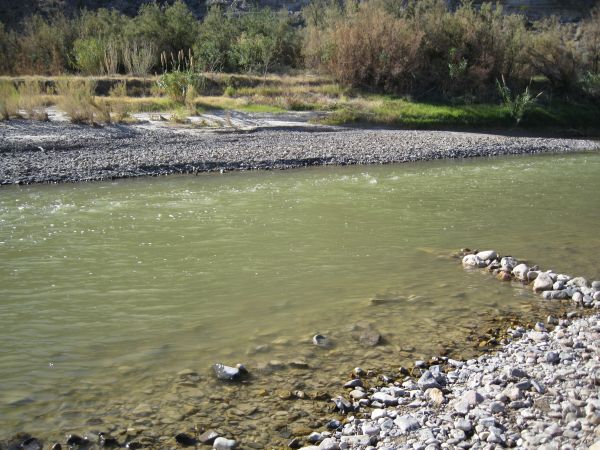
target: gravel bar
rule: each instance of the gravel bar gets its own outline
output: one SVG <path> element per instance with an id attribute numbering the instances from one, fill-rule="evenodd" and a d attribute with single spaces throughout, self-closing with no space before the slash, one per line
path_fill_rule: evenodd
<path id="1" fill-rule="evenodd" d="M 463 158 L 517 154 L 557 153 L 600 149 L 600 143 L 589 140 L 521 137 L 463 132 L 359 129 L 324 126 L 322 131 L 264 129 L 249 133 L 232 131 L 220 132 L 197 129 L 169 127 L 157 128 L 141 124 L 98 127 L 52 122 L 36 122 L 14 120 L 0 123 L 0 184 L 21 184 L 88 181 L 130 177 L 226 170 L 281 169 L 321 165 L 378 164 L 449 158 Z"/>

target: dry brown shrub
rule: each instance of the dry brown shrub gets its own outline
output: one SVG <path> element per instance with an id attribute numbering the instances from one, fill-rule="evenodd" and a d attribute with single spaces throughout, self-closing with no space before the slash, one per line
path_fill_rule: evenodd
<path id="1" fill-rule="evenodd" d="M 101 122 L 110 123 L 110 105 L 106 102 L 96 102 L 94 94 L 96 85 L 95 81 L 88 79 L 77 79 L 63 78 L 56 81 L 56 88 L 57 94 L 62 97 L 58 105 L 69 117 L 72 123 L 76 123 L 95 124 Z"/>
<path id="2" fill-rule="evenodd" d="M 424 34 L 413 29 L 405 19 L 392 17 L 380 8 L 371 8 L 369 4 L 359 5 L 356 12 L 351 14 L 348 18 L 335 24 L 331 31 L 332 50 L 327 65 L 329 71 L 342 83 L 351 86 L 372 86 L 392 90 L 403 90 L 410 89 L 420 64 L 419 49 Z"/>

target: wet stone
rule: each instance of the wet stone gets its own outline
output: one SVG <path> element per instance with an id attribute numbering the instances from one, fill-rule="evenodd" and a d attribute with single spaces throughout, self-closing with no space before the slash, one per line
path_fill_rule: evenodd
<path id="1" fill-rule="evenodd" d="M 196 439 L 189 435 L 185 433 L 177 433 L 179 434 L 175 435 L 175 440 L 179 445 L 184 446 L 192 446 L 196 445 Z"/>
<path id="2" fill-rule="evenodd" d="M 23 450 L 42 450 L 43 446 L 41 442 L 37 438 L 33 437 L 30 438 L 25 440 L 24 440 L 21 445 Z"/>
<path id="3" fill-rule="evenodd" d="M 212 366 L 213 371 L 217 379 L 224 381 L 237 381 L 241 379 L 245 375 L 248 373 L 243 365 L 239 364 L 235 367 L 227 366 L 221 363 L 217 363 Z"/>

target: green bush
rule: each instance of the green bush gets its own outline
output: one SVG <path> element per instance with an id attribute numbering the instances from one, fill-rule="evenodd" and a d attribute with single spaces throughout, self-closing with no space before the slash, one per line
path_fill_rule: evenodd
<path id="1" fill-rule="evenodd" d="M 200 26 L 198 35 L 194 48 L 194 53 L 199 69 L 206 71 L 213 71 L 218 70 L 230 72 L 257 72 L 263 74 L 271 70 L 297 66 L 300 60 L 300 36 L 287 12 L 277 13 L 268 8 L 254 9 L 238 17 L 234 17 L 217 7 L 211 9 Z"/>
<path id="2" fill-rule="evenodd" d="M 588 72 L 582 78 L 579 83 L 581 88 L 585 94 L 595 99 L 600 99 L 600 74 Z"/>
<path id="3" fill-rule="evenodd" d="M 185 103 L 188 92 L 191 88 L 198 92 L 200 91 L 204 81 L 202 76 L 190 70 L 184 71 L 177 71 L 167 72 L 160 76 L 157 82 L 157 84 L 162 91 L 172 100 L 181 104 Z"/>
<path id="4" fill-rule="evenodd" d="M 534 96 L 529 92 L 529 87 L 528 85 L 521 94 L 513 94 L 507 85 L 503 76 L 501 84 L 497 79 L 496 82 L 497 90 L 505 106 L 508 108 L 510 116 L 515 119 L 517 126 L 521 121 L 525 113 L 534 105 L 537 98 L 542 94 L 541 92 Z"/>
<path id="5" fill-rule="evenodd" d="M 74 62 L 77 69 L 86 75 L 102 75 L 104 72 L 104 65 L 103 61 L 104 57 L 104 45 L 98 38 L 87 38 L 85 39 L 79 39 L 74 42 L 73 55 L 74 53 Z"/>
<path id="6" fill-rule="evenodd" d="M 69 55 L 76 35 L 75 22 L 60 15 L 55 16 L 47 20 L 38 15 L 32 15 L 22 23 L 22 31 L 17 38 L 16 47 L 17 60 L 15 70 L 18 74 L 47 75 L 55 75 L 60 74 L 71 67 Z"/>

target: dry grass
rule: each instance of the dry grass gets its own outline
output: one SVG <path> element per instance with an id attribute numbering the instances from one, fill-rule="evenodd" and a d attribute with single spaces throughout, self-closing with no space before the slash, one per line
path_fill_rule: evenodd
<path id="1" fill-rule="evenodd" d="M 73 123 L 95 124 L 101 122 L 110 123 L 110 105 L 105 102 L 96 102 L 94 94 L 95 90 L 95 81 L 88 79 L 81 79 L 63 78 L 56 80 L 56 91 L 60 98 L 58 104 L 59 108 L 65 112 Z"/>
<path id="2" fill-rule="evenodd" d="M 44 96 L 45 92 L 41 81 L 35 80 L 27 80 L 20 84 L 18 90 L 20 99 L 19 100 L 19 107 L 26 112 L 28 119 L 46 121 L 48 120 L 48 115 L 45 110 L 46 105 Z"/>
<path id="3" fill-rule="evenodd" d="M 15 88 L 13 83 L 9 81 L 2 80 L 0 83 L 0 120 L 7 120 L 13 117 L 18 116 L 19 100 L 19 93 Z"/>

